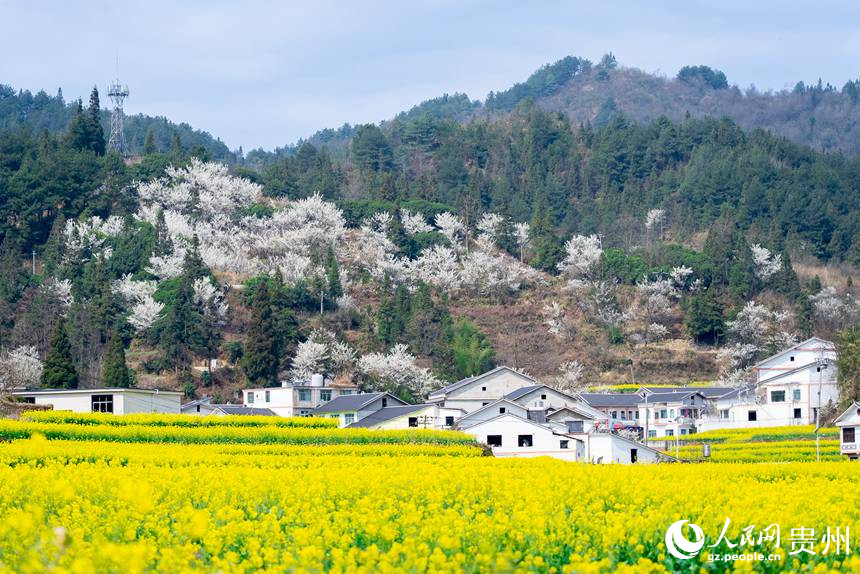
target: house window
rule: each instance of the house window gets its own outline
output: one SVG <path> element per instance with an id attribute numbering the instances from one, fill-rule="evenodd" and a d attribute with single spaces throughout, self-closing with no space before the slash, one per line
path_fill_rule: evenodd
<path id="1" fill-rule="evenodd" d="M 793 400 L 797 401 L 801 400 L 801 390 L 799 389 L 794 389 L 793 392 Z"/>
<path id="2" fill-rule="evenodd" d="M 489 402 L 482 402 L 482 406 L 485 406 L 489 404 Z"/>
<path id="3" fill-rule="evenodd" d="M 614 419 L 618 418 L 617 415 L 617 411 L 612 411 L 611 414 L 611 418 Z"/>
<path id="4" fill-rule="evenodd" d="M 569 447 L 569 441 L 567 440 L 560 440 L 560 449 L 568 449 Z"/>
<path id="5" fill-rule="evenodd" d="M 630 462 L 632 463 L 636 463 L 638 459 L 638 449 L 634 449 L 636 448 L 630 450 Z"/>
<path id="6" fill-rule="evenodd" d="M 748 411 L 748 421 L 757 421 L 757 412 L 754 410 L 750 410 L 752 411 Z"/>
<path id="7" fill-rule="evenodd" d="M 671 437 L 674 436 L 674 430 L 672 429 L 667 429 L 666 431 L 666 435 L 667 437 Z"/>
<path id="8" fill-rule="evenodd" d="M 200 404 L 197 404 L 196 407 L 196 412 L 201 412 L 201 408 Z"/>
<path id="9" fill-rule="evenodd" d="M 675 411 L 674 409 L 670 409 L 669 413 L 669 417 L 672 418 L 676 417 L 675 416 Z"/>
<path id="10" fill-rule="evenodd" d="M 686 435 L 687 433 L 687 429 L 682 429 L 684 428 L 680 429 L 680 434 L 682 435 Z"/>
<path id="11" fill-rule="evenodd" d="M 265 390 L 265 402 L 271 402 L 271 392 L 267 390 L 266 392 Z"/>
<path id="12" fill-rule="evenodd" d="M 637 410 L 638 411 L 634 411 L 635 419 L 638 420 L 639 418 L 639 411 Z"/>
<path id="13" fill-rule="evenodd" d="M 483 391 L 486 391 L 487 390 L 486 386 L 484 386 L 480 389 Z"/>
<path id="14" fill-rule="evenodd" d="M 411 427 L 418 427 L 418 418 L 416 417 L 409 417 L 408 420 L 408 426 Z"/>
<path id="15" fill-rule="evenodd" d="M 253 404 L 254 402 L 254 393 L 252 392 L 247 392 L 246 395 L 246 399 L 248 404 Z"/>
<path id="16" fill-rule="evenodd" d="M 784 389 L 779 391 L 771 391 L 771 402 L 774 403 L 781 402 L 785 402 L 785 393 Z"/>
<path id="17" fill-rule="evenodd" d="M 493 447 L 502 447 L 502 435 L 488 435 L 486 441 L 487 445 Z"/>
<path id="18" fill-rule="evenodd" d="M 91 400 L 91 404 L 92 412 L 113 413 L 114 411 L 114 402 L 112 393 L 107 395 L 92 395 Z"/>
<path id="19" fill-rule="evenodd" d="M 351 390 L 342 390 L 338 392 L 340 396 L 344 396 L 353 395 L 355 391 Z"/>
<path id="20" fill-rule="evenodd" d="M 667 419 L 667 410 L 665 409 L 661 409 L 659 413 L 659 418 L 665 419 L 666 417 Z"/>
<path id="21" fill-rule="evenodd" d="M 298 392 L 298 400 L 301 401 L 310 401 L 311 399 L 311 393 L 310 389 L 299 389 Z"/>
<path id="22" fill-rule="evenodd" d="M 621 420 L 627 420 L 626 411 L 621 411 Z"/>
<path id="23" fill-rule="evenodd" d="M 794 362 L 795 361 L 795 357 L 794 356 L 790 356 L 790 362 Z"/>
<path id="24" fill-rule="evenodd" d="M 567 421 L 567 426 L 568 432 L 578 432 L 580 433 L 584 431 L 584 425 L 583 421 L 579 420 L 577 421 Z"/>
<path id="25" fill-rule="evenodd" d="M 518 447 L 533 447 L 533 435 L 528 435 L 518 435 Z"/>
<path id="26" fill-rule="evenodd" d="M 332 398 L 332 391 L 327 389 L 328 390 L 321 390 L 320 393 L 320 400 L 323 402 L 327 402 L 331 400 Z"/>
<path id="27" fill-rule="evenodd" d="M 347 425 L 351 424 L 355 421 L 355 417 L 354 413 L 348 413 L 344 414 L 344 424 Z"/>
<path id="28" fill-rule="evenodd" d="M 649 430 L 648 433 L 648 437 L 651 438 L 655 438 L 657 435 L 656 430 Z"/>
<path id="29" fill-rule="evenodd" d="M 35 404 L 35 397 L 33 396 L 27 396 L 29 397 L 24 397 L 19 400 L 22 402 L 28 404 Z"/>
<path id="30" fill-rule="evenodd" d="M 445 419 L 445 425 L 449 427 L 453 426 L 454 424 L 454 416 L 446 416 Z"/>
<path id="31" fill-rule="evenodd" d="M 798 419 L 802 418 L 802 409 L 800 408 L 794 408 L 793 413 L 794 419 Z"/>
<path id="32" fill-rule="evenodd" d="M 383 408 L 387 407 L 388 401 L 387 402 L 387 397 L 383 397 L 382 400 L 382 406 Z"/>
<path id="33" fill-rule="evenodd" d="M 729 418 L 729 410 L 727 409 L 724 409 L 720 410 L 720 418 L 724 420 L 730 419 Z"/>
<path id="34" fill-rule="evenodd" d="M 547 395 L 545 394 L 541 394 L 541 400 L 545 400 L 547 399 Z"/>
<path id="35" fill-rule="evenodd" d="M 844 427 L 842 430 L 843 438 L 842 443 L 855 443 L 855 427 Z"/>
<path id="36" fill-rule="evenodd" d="M 502 414 L 504 414 L 506 411 L 506 407 L 500 407 L 499 409 L 499 413 Z"/>

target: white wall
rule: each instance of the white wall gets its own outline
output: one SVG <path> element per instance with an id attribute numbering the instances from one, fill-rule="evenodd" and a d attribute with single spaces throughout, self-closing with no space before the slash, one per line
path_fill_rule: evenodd
<path id="1" fill-rule="evenodd" d="M 502 435 L 502 445 L 498 447 L 492 447 L 493 455 L 499 457 L 527 457 L 550 456 L 564 460 L 573 461 L 577 460 L 577 447 L 576 442 L 573 438 L 555 435 L 547 428 L 507 415 L 493 420 L 482 422 L 463 431 L 474 436 L 479 442 L 487 443 L 489 435 Z M 518 435 L 532 435 L 533 447 L 518 447 Z M 568 448 L 563 450 L 560 446 L 560 441 L 568 440 Z"/>
<path id="2" fill-rule="evenodd" d="M 444 406 L 450 408 L 459 408 L 469 412 L 479 409 L 484 405 L 500 399 L 512 392 L 525 386 L 530 386 L 537 383 L 525 376 L 509 370 L 503 369 L 464 386 L 449 393 L 444 402 Z"/>
<path id="3" fill-rule="evenodd" d="M 637 453 L 637 463 L 650 463 L 657 462 L 659 457 L 655 451 L 635 442 L 626 440 L 616 435 L 608 433 L 597 433 L 589 435 L 587 455 L 589 460 L 593 462 L 600 462 L 604 464 L 631 464 L 631 452 L 635 449 Z"/>
<path id="4" fill-rule="evenodd" d="M 835 359 L 836 353 L 832 346 L 822 341 L 812 341 L 810 343 L 777 355 L 760 363 L 756 368 L 757 380 L 761 382 L 795 368 L 816 362 L 821 358 Z"/>
<path id="5" fill-rule="evenodd" d="M 483 410 L 473 411 L 463 416 L 459 421 L 461 426 L 471 425 L 494 418 L 504 413 L 500 413 L 500 408 L 504 408 L 506 413 L 510 413 L 523 418 L 527 418 L 528 412 L 526 408 L 520 405 L 506 401 L 498 404 L 492 404 Z"/>

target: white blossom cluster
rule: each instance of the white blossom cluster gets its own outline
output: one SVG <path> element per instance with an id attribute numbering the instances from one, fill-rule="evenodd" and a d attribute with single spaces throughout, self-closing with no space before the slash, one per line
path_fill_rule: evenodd
<path id="1" fill-rule="evenodd" d="M 110 216 L 105 220 L 98 216 L 74 220 L 68 220 L 63 231 L 66 249 L 66 258 L 79 257 L 83 260 L 87 260 L 87 252 L 105 257 L 110 257 L 110 249 L 104 245 L 106 240 L 119 234 L 123 227 L 124 223 L 122 218 L 117 216 Z"/>
<path id="2" fill-rule="evenodd" d="M 130 275 L 126 275 L 114 282 L 113 287 L 114 292 L 118 293 L 122 296 L 129 307 L 128 321 L 135 329 L 138 334 L 146 331 L 157 321 L 161 318 L 164 307 L 163 303 L 156 301 L 153 297 L 157 288 L 156 281 L 142 281 L 134 280 Z"/>
<path id="3" fill-rule="evenodd" d="M 424 233 L 433 231 L 434 229 L 426 220 L 423 214 L 419 213 L 414 213 L 406 209 L 401 209 L 401 219 L 403 227 L 406 233 L 412 235 L 419 233 Z"/>
<path id="4" fill-rule="evenodd" d="M 812 303 L 816 321 L 830 329 L 837 330 L 854 324 L 860 316 L 860 303 L 852 297 L 850 293 L 840 295 L 834 286 L 827 286 L 810 298 Z"/>
<path id="5" fill-rule="evenodd" d="M 33 387 L 39 385 L 43 369 L 43 364 L 38 355 L 36 348 L 32 346 L 20 346 L 10 351 L 4 351 L 0 357 L 0 389 L 9 390 L 19 387 Z"/>
<path id="6" fill-rule="evenodd" d="M 565 243 L 565 258 L 559 265 L 559 270 L 569 279 L 589 279 L 603 252 L 598 235 L 585 236 L 581 235 L 575 235 Z"/>
<path id="7" fill-rule="evenodd" d="M 197 278 L 193 284 L 193 302 L 203 309 L 204 315 L 212 315 L 217 319 L 222 320 L 226 318 L 229 310 L 229 306 L 225 300 L 223 291 L 216 286 L 209 276 Z"/>
<path id="8" fill-rule="evenodd" d="M 63 314 L 67 311 L 73 302 L 72 287 L 71 279 L 60 280 L 51 277 L 40 286 L 40 290 L 49 298 L 58 303 Z"/>
<path id="9" fill-rule="evenodd" d="M 665 211 L 662 209 L 652 209 L 647 212 L 645 219 L 645 228 L 649 231 L 656 229 L 660 229 L 664 221 L 665 217 Z"/>
<path id="10" fill-rule="evenodd" d="M 428 369 L 417 366 L 415 362 L 415 356 L 409 353 L 407 345 L 397 344 L 390 349 L 388 353 L 370 353 L 363 356 L 358 360 L 358 370 L 369 378 L 365 388 L 371 391 L 406 389 L 415 397 L 424 396 L 431 390 L 438 387 L 442 384 Z"/>
<path id="11" fill-rule="evenodd" d="M 306 340 L 299 344 L 291 363 L 290 377 L 294 381 L 308 381 L 314 374 L 333 375 L 342 371 L 351 369 L 355 363 L 356 353 L 350 346 L 340 340 L 330 331 L 323 329 L 316 329 Z"/>
<path id="12" fill-rule="evenodd" d="M 543 322 L 546 327 L 549 334 L 563 339 L 573 339 L 575 332 L 575 324 L 572 319 L 568 318 L 566 311 L 557 301 L 553 301 L 543 306 L 542 311 Z"/>
<path id="13" fill-rule="evenodd" d="M 750 247 L 756 275 L 762 282 L 766 282 L 768 279 L 781 270 L 783 262 L 781 254 L 773 254 L 766 248 L 758 244 L 754 244 Z"/>
<path id="14" fill-rule="evenodd" d="M 727 327 L 730 343 L 719 352 L 718 357 L 723 364 L 723 380 L 746 381 L 748 377 L 744 371 L 759 357 L 794 344 L 797 339 L 790 329 L 791 315 L 783 311 L 773 311 L 754 301 L 749 301 L 733 320 L 727 323 Z"/>
<path id="15" fill-rule="evenodd" d="M 575 394 L 584 391 L 586 386 L 584 378 L 584 367 L 579 361 L 570 361 L 560 365 L 558 374 L 555 378 L 555 387 L 564 392 L 571 394 Z"/>

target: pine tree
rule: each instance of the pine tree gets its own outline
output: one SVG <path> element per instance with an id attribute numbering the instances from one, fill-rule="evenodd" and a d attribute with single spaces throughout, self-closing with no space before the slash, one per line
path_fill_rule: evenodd
<path id="1" fill-rule="evenodd" d="M 98 89 L 94 86 L 90 96 L 89 104 L 86 121 L 88 136 L 88 148 L 100 155 L 104 155 L 106 147 L 104 132 L 101 123 L 100 116 L 101 112 Z"/>
<path id="2" fill-rule="evenodd" d="M 724 335 L 725 329 L 722 307 L 717 299 L 713 287 L 703 293 L 694 295 L 690 300 L 686 323 L 688 332 L 697 343 L 718 344 Z"/>
<path id="3" fill-rule="evenodd" d="M 61 319 L 56 326 L 45 362 L 41 378 L 41 384 L 42 388 L 74 389 L 78 387 L 79 379 L 71 353 L 71 347 L 66 330 L 65 321 Z"/>
<path id="4" fill-rule="evenodd" d="M 105 357 L 102 375 L 102 383 L 105 388 L 127 388 L 131 386 L 132 381 L 129 370 L 126 363 L 125 348 L 122 338 L 115 330 L 110 339 Z"/>
<path id="5" fill-rule="evenodd" d="M 330 248 L 327 253 L 326 268 L 326 275 L 329 299 L 333 302 L 339 297 L 343 295 L 343 289 L 340 277 L 339 266 L 334 251 Z"/>
<path id="6" fill-rule="evenodd" d="M 159 209 L 156 216 L 155 233 L 155 240 L 152 254 L 155 256 L 163 256 L 169 254 L 173 251 L 173 245 L 166 222 L 164 211 L 163 209 Z"/>
<path id="7" fill-rule="evenodd" d="M 149 128 L 146 134 L 144 143 L 143 150 L 144 155 L 150 155 L 157 152 L 155 141 L 155 137 L 152 128 Z"/>
<path id="8" fill-rule="evenodd" d="M 242 359 L 242 367 L 250 386 L 255 387 L 273 386 L 277 384 L 279 364 L 278 347 L 273 317 L 271 301 L 266 280 L 260 280 L 252 304 L 251 315 L 244 347 L 244 355 Z"/>
<path id="9" fill-rule="evenodd" d="M 181 157 L 184 153 L 183 145 L 178 131 L 174 131 L 172 135 L 171 144 L 171 154 Z"/>
<path id="10" fill-rule="evenodd" d="M 43 275 L 48 276 L 55 275 L 62 264 L 65 247 L 65 237 L 64 232 L 66 220 L 61 211 L 55 218 L 48 239 L 45 244 L 42 255 L 43 271 Z"/>
<path id="11" fill-rule="evenodd" d="M 0 298 L 9 303 L 15 302 L 21 294 L 25 280 L 25 276 L 21 264 L 21 260 L 19 248 L 17 242 L 7 233 L 0 245 Z"/>
<path id="12" fill-rule="evenodd" d="M 183 272 L 173 302 L 167 314 L 162 321 L 162 327 L 160 331 L 160 344 L 164 352 L 165 361 L 178 373 L 189 369 L 191 364 L 194 352 L 201 348 L 203 336 L 203 316 L 196 308 L 193 301 L 194 292 L 193 287 L 194 276 L 187 272 Z"/>

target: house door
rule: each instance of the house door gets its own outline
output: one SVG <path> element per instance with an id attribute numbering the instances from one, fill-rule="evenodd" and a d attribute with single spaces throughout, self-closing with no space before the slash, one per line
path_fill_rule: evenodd
<path id="1" fill-rule="evenodd" d="M 632 463 L 636 463 L 638 459 L 638 449 L 634 449 L 636 448 L 630 450 L 630 462 Z"/>

